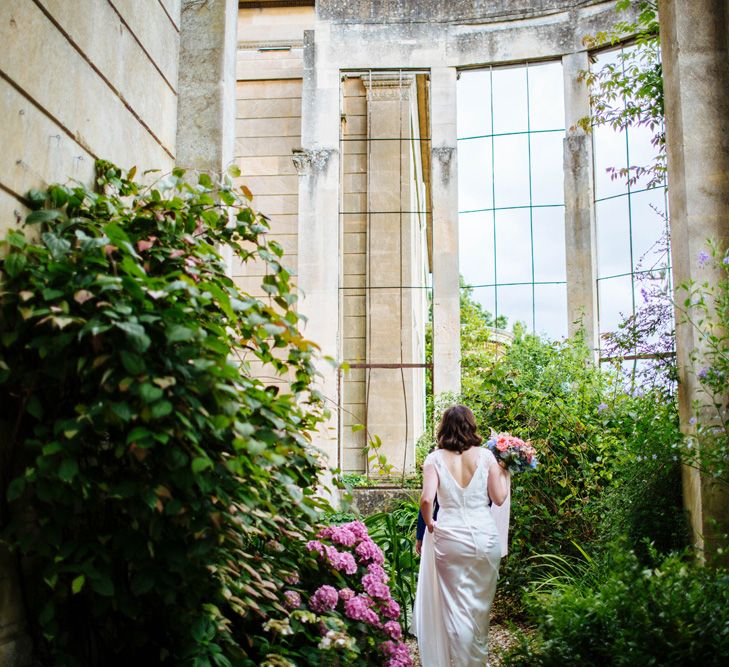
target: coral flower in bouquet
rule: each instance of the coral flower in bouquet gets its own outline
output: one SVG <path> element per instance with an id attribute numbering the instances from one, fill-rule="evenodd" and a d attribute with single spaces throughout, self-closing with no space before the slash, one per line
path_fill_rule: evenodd
<path id="1" fill-rule="evenodd" d="M 512 473 L 522 472 L 528 470 L 532 470 L 536 468 L 538 464 L 538 460 L 536 454 L 536 450 L 530 442 L 523 440 L 508 433 L 498 433 L 492 432 L 491 436 L 486 444 L 489 449 L 494 455 L 498 461 L 502 462 L 507 470 Z"/>

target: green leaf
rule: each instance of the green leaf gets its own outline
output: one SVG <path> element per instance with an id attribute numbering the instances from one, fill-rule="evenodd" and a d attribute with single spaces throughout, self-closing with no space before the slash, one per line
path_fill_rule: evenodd
<path id="1" fill-rule="evenodd" d="M 164 417 L 171 413 L 173 409 L 173 404 L 166 400 L 162 400 L 157 402 L 152 405 L 150 410 L 152 418 L 157 419 Z"/>
<path id="2" fill-rule="evenodd" d="M 152 403 L 159 399 L 163 396 L 163 391 L 159 388 L 149 383 L 145 383 L 140 386 L 139 390 L 140 396 L 145 403 Z"/>
<path id="3" fill-rule="evenodd" d="M 77 461 L 73 459 L 64 459 L 61 463 L 58 469 L 58 477 L 65 482 L 71 482 L 77 474 L 79 469 Z"/>
<path id="4" fill-rule="evenodd" d="M 108 597 L 112 597 L 114 594 L 114 587 L 113 583 L 110 578 L 106 577 L 101 577 L 92 579 L 91 583 L 94 590 L 101 595 Z"/>
<path id="5" fill-rule="evenodd" d="M 40 421 L 43 417 L 44 413 L 43 405 L 38 395 L 34 393 L 29 399 L 26 405 L 26 409 L 28 413 Z"/>
<path id="6" fill-rule="evenodd" d="M 82 589 L 85 583 L 85 575 L 80 575 L 73 579 L 72 583 L 71 588 L 73 594 L 78 594 Z"/>
<path id="7" fill-rule="evenodd" d="M 60 260 L 67 255 L 71 248 L 70 242 L 66 239 L 62 238 L 51 232 L 46 232 L 41 235 L 41 237 L 44 243 L 51 253 L 52 257 L 57 261 Z M 30 214 L 31 216 L 37 213 L 42 213 L 42 211 Z"/>
<path id="8" fill-rule="evenodd" d="M 204 470 L 213 466 L 212 461 L 208 458 L 198 457 L 193 459 L 191 466 L 192 472 L 196 474 L 201 472 Z"/>
<path id="9" fill-rule="evenodd" d="M 145 371 L 146 365 L 144 359 L 137 354 L 132 353 L 125 350 L 123 350 L 119 353 L 123 365 L 126 371 L 132 375 L 140 375 Z"/>
<path id="10" fill-rule="evenodd" d="M 136 350 L 139 352 L 143 352 L 147 350 L 151 343 L 150 338 L 146 335 L 144 326 L 134 321 L 124 321 L 120 322 L 115 322 L 114 325 L 125 332 L 129 337 Z"/>
<path id="11" fill-rule="evenodd" d="M 55 209 L 43 209 L 34 211 L 27 216 L 25 220 L 26 224 L 38 224 L 50 222 L 60 217 L 65 217 L 62 211 Z"/>
<path id="12" fill-rule="evenodd" d="M 6 257 L 3 263 L 3 269 L 10 278 L 15 278 L 22 273 L 27 264 L 27 257 L 23 254 L 17 252 L 13 252 Z"/>
<path id="13" fill-rule="evenodd" d="M 174 325 L 167 330 L 167 338 L 168 342 L 172 343 L 191 340 L 195 335 L 195 331 L 187 327 L 180 325 Z"/>
<path id="14" fill-rule="evenodd" d="M 12 502 L 21 496 L 25 489 L 26 483 L 25 477 L 17 477 L 9 484 L 7 492 L 7 500 Z"/>

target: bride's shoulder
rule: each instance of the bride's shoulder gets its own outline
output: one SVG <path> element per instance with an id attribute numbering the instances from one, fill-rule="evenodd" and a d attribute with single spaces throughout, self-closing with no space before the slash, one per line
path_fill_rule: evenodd
<path id="1" fill-rule="evenodd" d="M 427 455 L 424 461 L 424 465 L 435 464 L 440 458 L 440 450 L 436 449 Z"/>

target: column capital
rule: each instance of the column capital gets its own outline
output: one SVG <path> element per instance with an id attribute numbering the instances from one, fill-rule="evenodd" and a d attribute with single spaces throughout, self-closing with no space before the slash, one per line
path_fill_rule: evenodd
<path id="1" fill-rule="evenodd" d="M 382 72 L 378 73 L 372 73 L 362 76 L 362 81 L 367 93 L 367 101 L 409 100 L 411 88 L 415 78 L 413 74 L 397 72 Z"/>
<path id="2" fill-rule="evenodd" d="M 336 153 L 338 149 L 306 149 L 300 148 L 293 150 L 292 160 L 298 174 L 301 176 L 321 173 L 326 171 L 329 162 L 332 155 Z"/>

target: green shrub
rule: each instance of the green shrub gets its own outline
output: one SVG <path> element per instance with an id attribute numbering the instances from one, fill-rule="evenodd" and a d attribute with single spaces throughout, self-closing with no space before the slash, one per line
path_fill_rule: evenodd
<path id="1" fill-rule="evenodd" d="M 192 184 L 179 169 L 146 189 L 108 163 L 98 163 L 98 190 L 59 186 L 28 194 L 36 209 L 25 221 L 38 232 L 9 231 L 0 265 L 4 290 L 0 296 L 0 430 L 5 433 L 2 516 L 4 541 L 25 559 L 34 606 L 27 610 L 43 664 L 66 665 L 190 664 L 259 665 L 263 659 L 251 638 L 279 604 L 276 592 L 297 566 L 305 536 L 322 503 L 313 496 L 320 464 L 307 435 L 321 418 L 320 400 L 312 390 L 314 348 L 299 332 L 294 293 L 277 244 L 266 240 L 267 222 L 229 182 L 215 183 L 204 173 Z M 217 248 L 228 247 L 243 261 L 256 258 L 268 267 L 262 286 L 270 297 L 263 302 L 237 290 Z M 262 362 L 292 380 L 290 394 L 253 378 L 248 361 Z"/>
<path id="2" fill-rule="evenodd" d="M 707 667 L 725 665 L 729 649 L 729 572 L 712 570 L 689 562 L 677 555 L 668 556 L 655 567 L 645 568 L 631 550 L 616 546 L 600 569 L 601 575 L 596 585 L 588 586 L 580 583 L 555 590 L 549 595 L 537 594 L 531 598 L 530 609 L 538 621 L 537 634 L 522 637 L 520 645 L 506 657 L 505 665 L 537 667 L 578 666 L 582 667 L 675 666 L 700 665 Z"/>

